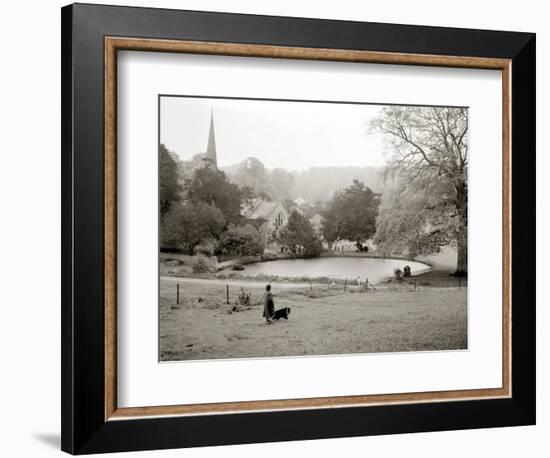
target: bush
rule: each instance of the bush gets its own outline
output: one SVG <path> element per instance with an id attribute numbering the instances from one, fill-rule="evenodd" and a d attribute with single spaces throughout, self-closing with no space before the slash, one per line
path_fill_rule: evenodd
<path id="1" fill-rule="evenodd" d="M 205 256 L 199 255 L 196 260 L 194 264 L 192 269 L 194 273 L 208 273 L 212 271 L 212 268 L 208 260 Z"/>
<path id="2" fill-rule="evenodd" d="M 319 257 L 323 249 L 321 240 L 314 236 L 307 240 L 304 244 L 304 248 L 303 255 L 306 257 Z"/>
<path id="3" fill-rule="evenodd" d="M 262 254 L 261 259 L 263 261 L 267 261 L 276 260 L 278 257 L 275 253 L 271 252 L 264 252 L 266 253 Z"/>
<path id="4" fill-rule="evenodd" d="M 246 306 L 250 305 L 251 299 L 251 293 L 245 291 L 242 287 L 238 297 L 239 303 L 241 305 Z"/>
<path id="5" fill-rule="evenodd" d="M 173 204 L 161 220 L 160 229 L 160 238 L 161 250 L 182 250 L 187 254 L 193 254 L 195 246 L 202 244 L 206 241 L 220 236 L 225 225 L 225 220 L 221 211 L 213 205 L 199 202 L 195 204 L 189 203 L 182 204 L 182 203 Z"/>
<path id="6" fill-rule="evenodd" d="M 224 253 L 227 253 L 235 255 L 239 257 L 248 256 L 256 256 L 262 254 L 264 250 L 264 245 L 262 237 L 256 228 L 249 224 L 241 226 L 230 225 L 228 229 L 222 234 L 220 242 Z"/>
<path id="7" fill-rule="evenodd" d="M 205 240 L 204 240 L 199 244 L 194 247 L 194 254 L 197 255 L 202 255 L 206 256 L 211 257 L 213 256 L 216 249 L 216 241 L 213 239 L 207 239 Z"/>

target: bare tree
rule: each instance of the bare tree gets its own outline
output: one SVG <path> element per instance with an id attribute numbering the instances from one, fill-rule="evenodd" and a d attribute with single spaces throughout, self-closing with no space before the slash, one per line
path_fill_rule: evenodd
<path id="1" fill-rule="evenodd" d="M 468 192 L 467 179 L 468 157 L 468 113 L 467 108 L 390 106 L 382 109 L 379 116 L 370 123 L 371 131 L 385 135 L 393 154 L 385 172 L 397 183 L 401 193 L 415 193 L 428 196 L 421 207 L 425 234 L 429 234 L 435 226 L 429 220 L 436 218 L 439 222 L 436 237 L 441 240 L 445 239 L 441 233 L 444 227 L 447 236 L 456 243 L 458 255 L 456 275 L 467 274 L 467 200 Z M 426 243 L 426 251 L 433 249 L 433 244 Z M 426 192 L 430 188 L 437 190 L 437 194 Z M 413 232 L 417 232 L 419 228 L 413 228 Z M 441 224 L 442 217 L 446 224 Z"/>

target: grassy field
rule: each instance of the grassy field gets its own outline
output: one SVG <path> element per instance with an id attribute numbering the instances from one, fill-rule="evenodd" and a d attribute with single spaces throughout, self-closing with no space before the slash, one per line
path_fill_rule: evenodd
<path id="1" fill-rule="evenodd" d="M 160 321 L 160 348 L 162 361 L 307 355 L 463 349 L 467 348 L 467 288 L 436 288 L 418 285 L 416 292 L 412 285 L 389 286 L 365 292 L 354 286 L 348 286 L 345 294 L 342 286 L 316 285 L 309 287 L 272 283 L 276 308 L 291 307 L 290 321 L 281 320 L 268 326 L 263 318 L 261 301 L 265 283 L 185 279 L 161 278 Z M 241 286 L 252 295 L 252 305 L 233 310 Z M 230 284 L 230 305 L 226 304 L 226 283 Z M 180 283 L 180 304 L 176 305 L 176 285 Z"/>

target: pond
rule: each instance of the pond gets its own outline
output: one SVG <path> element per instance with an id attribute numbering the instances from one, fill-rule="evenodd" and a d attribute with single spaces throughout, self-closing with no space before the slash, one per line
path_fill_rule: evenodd
<path id="1" fill-rule="evenodd" d="M 402 271 L 404 266 L 409 265 L 413 274 L 426 270 L 430 267 L 423 263 L 404 260 L 390 259 L 382 259 L 362 257 L 323 257 L 308 259 L 288 259 L 262 262 L 246 265 L 244 273 L 250 275 L 273 275 L 287 277 L 328 277 L 338 279 L 356 280 L 358 276 L 363 283 L 367 277 L 371 283 L 377 284 L 385 278 L 393 275 L 394 268 L 399 267 Z"/>

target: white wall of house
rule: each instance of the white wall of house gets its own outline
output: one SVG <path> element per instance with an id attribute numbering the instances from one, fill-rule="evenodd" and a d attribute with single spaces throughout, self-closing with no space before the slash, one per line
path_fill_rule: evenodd
<path id="1" fill-rule="evenodd" d="M 281 229 L 285 227 L 288 222 L 288 213 L 282 204 L 279 201 L 271 214 L 265 224 L 264 235 L 266 237 L 266 241 L 268 241 L 279 233 Z"/>

